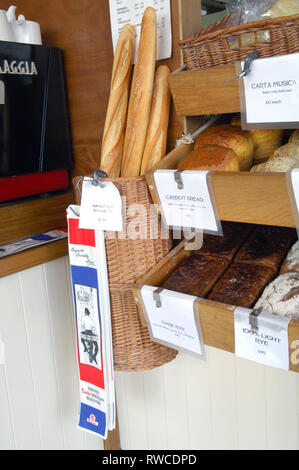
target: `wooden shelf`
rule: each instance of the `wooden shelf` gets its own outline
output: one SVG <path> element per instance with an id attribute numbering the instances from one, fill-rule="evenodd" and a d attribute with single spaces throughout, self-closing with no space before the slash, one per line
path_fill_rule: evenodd
<path id="1" fill-rule="evenodd" d="M 204 344 L 233 353 L 235 352 L 234 323 L 234 314 L 235 306 L 219 303 L 204 299 L 198 299 L 195 303 L 195 314 L 199 316 L 203 335 Z M 192 251 L 185 249 L 186 241 L 183 241 L 175 248 L 155 266 L 140 279 L 132 289 L 135 300 L 137 304 L 141 322 L 147 328 L 146 317 L 143 308 L 143 304 L 140 293 L 142 286 L 147 285 L 155 287 L 159 287 L 166 277 L 185 259 L 192 255 Z M 299 333 L 299 321 L 291 320 L 289 324 L 289 351 L 290 357 L 298 345 Z M 299 363 L 293 363 L 290 359 L 290 370 L 299 373 Z"/>
<path id="2" fill-rule="evenodd" d="M 73 203 L 73 192 L 70 190 L 63 193 L 37 199 L 24 201 L 19 201 L 14 204 L 8 204 L 0 206 L 0 246 L 5 245 L 30 236 L 41 234 L 54 229 L 63 228 L 67 226 L 66 215 L 66 209 L 68 205 Z M 49 261 L 67 255 L 68 251 L 67 239 L 63 239 L 8 256 L 0 259 L 0 278 Z"/>
<path id="3" fill-rule="evenodd" d="M 286 227 L 296 227 L 287 186 L 286 175 L 283 173 L 261 173 L 239 172 L 215 172 L 211 174 L 211 183 L 216 202 L 218 212 L 220 220 L 267 225 L 274 225 Z M 192 144 L 183 144 L 167 155 L 154 169 L 176 169 L 178 164 L 193 148 Z M 155 187 L 153 177 L 153 172 L 146 175 L 153 200 L 155 204 L 159 204 L 159 199 Z"/>
<path id="4" fill-rule="evenodd" d="M 24 251 L 17 254 L 5 257 L 0 259 L 0 278 L 19 272 L 24 270 L 50 261 L 67 255 L 68 253 L 68 242 L 66 238 L 37 247 L 30 249 Z"/>
<path id="5" fill-rule="evenodd" d="M 224 80 L 235 78 L 238 75 L 235 64 L 230 64 L 194 71 L 176 71 L 169 75 L 169 82 L 176 112 L 180 116 L 195 116 L 211 114 L 220 114 L 240 112 L 239 85 L 239 81 L 233 81 L 225 82 Z"/>
<path id="6" fill-rule="evenodd" d="M 55 194 L 51 196 L 24 202 L 20 201 L 14 204 L 0 205 L 0 246 L 19 240 L 26 237 L 43 233 L 53 229 L 66 227 L 66 209 L 69 204 L 73 203 L 73 192 L 70 190 L 61 194 Z"/>

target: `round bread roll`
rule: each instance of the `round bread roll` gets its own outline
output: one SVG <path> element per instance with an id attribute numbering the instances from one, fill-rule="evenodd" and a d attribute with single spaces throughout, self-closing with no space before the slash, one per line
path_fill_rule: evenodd
<path id="1" fill-rule="evenodd" d="M 272 156 L 274 151 L 281 146 L 283 135 L 283 129 L 251 129 L 248 131 L 254 143 L 253 160 L 254 164 L 264 163 Z M 241 119 L 240 115 L 235 115 L 230 123 L 233 125 L 241 128 Z"/>
<path id="2" fill-rule="evenodd" d="M 292 132 L 289 138 L 289 143 L 292 143 L 299 142 L 299 129 L 297 129 L 293 131 Z"/>
<path id="3" fill-rule="evenodd" d="M 179 170 L 200 170 L 223 171 L 239 171 L 239 164 L 238 159 L 234 151 L 228 148 L 217 145 L 208 145 L 203 145 L 196 150 L 194 150 L 183 159 L 180 163 L 178 167 Z"/>
<path id="4" fill-rule="evenodd" d="M 231 149 L 235 152 L 239 162 L 239 167 L 241 171 L 247 171 L 251 168 L 252 164 L 254 145 L 252 139 L 247 131 L 243 131 L 236 126 L 228 125 L 219 125 L 210 128 L 203 132 L 197 139 L 194 145 L 194 150 L 199 149 L 202 145 L 209 144 L 217 145 Z"/>

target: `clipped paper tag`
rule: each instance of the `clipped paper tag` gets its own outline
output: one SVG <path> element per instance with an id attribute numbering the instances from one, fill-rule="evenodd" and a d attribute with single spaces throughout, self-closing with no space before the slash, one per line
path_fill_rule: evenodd
<path id="1" fill-rule="evenodd" d="M 97 185 L 93 185 L 91 180 L 84 180 L 82 186 L 82 194 L 79 227 L 81 229 L 90 229 L 106 231 L 122 231 L 123 227 L 122 212 L 122 202 L 120 194 L 118 190 L 112 182 L 105 182 Z"/>
<path id="2" fill-rule="evenodd" d="M 141 295 L 146 315 L 151 338 L 154 341 L 170 347 L 174 349 L 183 350 L 199 356 L 203 356 L 204 346 L 201 330 L 201 326 L 194 313 L 194 303 L 196 297 L 164 289 L 159 294 L 160 303 L 158 305 L 154 298 L 154 292 L 157 287 L 147 286 L 143 286 L 141 290 Z"/>
<path id="3" fill-rule="evenodd" d="M 264 365 L 271 366 L 286 370 L 289 370 L 289 354 L 288 327 L 290 319 L 282 316 L 272 314 L 268 312 L 261 312 L 257 319 L 258 329 L 253 329 L 249 322 L 249 316 L 252 310 L 240 307 L 237 307 L 234 314 L 235 330 L 235 354 L 240 357 L 260 363 Z"/>
<path id="4" fill-rule="evenodd" d="M 158 193 L 164 219 L 167 226 L 172 227 L 181 227 L 185 229 L 202 230 L 208 233 L 212 233 L 222 235 L 222 230 L 220 221 L 218 216 L 214 199 L 209 182 L 209 171 L 196 171 L 158 170 L 153 173 L 156 189 Z"/>
<path id="5" fill-rule="evenodd" d="M 242 128 L 297 128 L 299 123 L 299 52 L 294 54 L 254 60 L 251 66 L 251 72 L 240 81 L 240 92 L 242 116 Z"/>

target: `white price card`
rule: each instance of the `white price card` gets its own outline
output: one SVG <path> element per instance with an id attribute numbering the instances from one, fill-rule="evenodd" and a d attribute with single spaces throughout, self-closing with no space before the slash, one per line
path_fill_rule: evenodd
<path id="1" fill-rule="evenodd" d="M 244 89 L 244 98 L 241 89 L 241 109 L 246 109 L 246 113 L 242 113 L 242 127 L 249 128 L 258 125 L 258 127 L 279 127 L 294 128 L 298 127 L 299 119 L 299 52 L 294 54 L 254 60 L 251 66 L 251 72 L 243 79 Z M 243 99 L 245 102 L 245 107 L 242 101 Z M 241 80 L 240 85 L 243 86 Z"/>
<path id="2" fill-rule="evenodd" d="M 272 314 L 268 312 L 261 312 L 257 319 L 257 323 L 258 329 L 256 330 L 251 327 L 249 320 L 249 316 L 252 310 L 240 307 L 237 307 L 234 314 L 235 338 L 235 354 L 240 357 L 266 365 L 275 367 L 289 371 L 289 354 L 288 327 L 290 319 L 282 316 Z"/>
<path id="3" fill-rule="evenodd" d="M 135 63 L 136 53 L 139 43 L 142 19 L 144 12 L 147 7 L 152 7 L 156 10 L 157 26 L 157 61 L 171 57 L 172 51 L 172 37 L 170 0 L 109 0 L 110 12 L 110 16 L 112 35 L 114 53 L 115 51 L 120 31 L 125 24 L 130 24 L 134 26 L 136 30 L 136 35 L 135 56 L 134 61 Z"/>
<path id="4" fill-rule="evenodd" d="M 221 224 L 218 217 L 214 199 L 209 182 L 209 172 L 192 170 L 180 172 L 176 170 L 158 170 L 154 172 L 154 179 L 155 185 L 159 198 L 165 223 L 170 227 L 181 227 L 186 229 L 203 230 L 207 232 L 222 234 Z"/>
<path id="5" fill-rule="evenodd" d="M 120 194 L 118 190 L 112 182 L 102 182 L 96 185 L 92 185 L 92 179 L 83 180 L 82 187 L 82 192 L 79 228 L 84 229 L 88 229 L 114 231 L 122 231 L 123 226 L 122 211 L 122 202 Z"/>
<path id="6" fill-rule="evenodd" d="M 184 350 L 200 356 L 203 356 L 204 348 L 200 324 L 194 313 L 194 303 L 196 297 L 164 289 L 159 294 L 159 299 L 160 303 L 158 307 L 154 295 L 154 291 L 158 288 L 146 285 L 141 288 L 141 296 L 147 319 L 149 329 L 152 340 L 178 350 Z"/>

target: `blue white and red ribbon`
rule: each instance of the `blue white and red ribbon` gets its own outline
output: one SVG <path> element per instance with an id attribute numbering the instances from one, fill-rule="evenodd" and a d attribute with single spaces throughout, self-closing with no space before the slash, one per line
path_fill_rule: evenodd
<path id="1" fill-rule="evenodd" d="M 113 364 L 111 320 L 104 233 L 99 231 L 84 229 L 79 229 L 79 218 L 74 214 L 79 212 L 80 207 L 72 206 L 68 210 L 69 248 L 71 279 L 77 330 L 77 345 L 80 381 L 80 407 L 79 428 L 98 434 L 105 439 L 108 431 L 115 428 L 115 398 Z"/>

